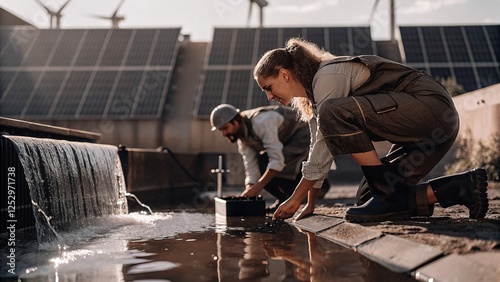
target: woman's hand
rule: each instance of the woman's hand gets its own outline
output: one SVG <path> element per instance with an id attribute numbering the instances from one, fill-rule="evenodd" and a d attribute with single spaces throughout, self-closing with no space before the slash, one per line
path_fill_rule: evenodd
<path id="1" fill-rule="evenodd" d="M 285 219 L 289 218 L 293 216 L 300 206 L 300 201 L 296 201 L 291 198 L 289 198 L 289 199 L 282 203 L 277 209 L 273 215 L 273 219 Z"/>

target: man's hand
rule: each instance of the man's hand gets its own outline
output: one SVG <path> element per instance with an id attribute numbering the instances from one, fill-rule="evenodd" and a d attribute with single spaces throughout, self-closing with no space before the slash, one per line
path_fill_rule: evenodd
<path id="1" fill-rule="evenodd" d="M 242 192 L 241 195 L 242 196 L 246 197 L 257 196 L 259 195 L 262 189 L 257 185 L 249 184 L 247 184 L 245 189 L 246 190 Z"/>
<path id="2" fill-rule="evenodd" d="M 278 208 L 273 215 L 273 219 L 285 219 L 289 218 L 293 216 L 300 206 L 301 203 L 290 198 L 289 199 L 283 202 Z"/>

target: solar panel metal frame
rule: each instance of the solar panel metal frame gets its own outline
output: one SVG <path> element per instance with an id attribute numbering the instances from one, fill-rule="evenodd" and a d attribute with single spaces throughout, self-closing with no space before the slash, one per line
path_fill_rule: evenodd
<path id="1" fill-rule="evenodd" d="M 2 85 L 3 92 L 0 97 L 0 103 L 4 106 L 0 108 L 0 114 L 18 118 L 55 119 L 81 118 L 90 119 L 99 119 L 113 117 L 123 119 L 138 119 L 151 118 L 155 119 L 161 116 L 177 55 L 180 44 L 179 37 L 181 28 L 127 29 L 66 29 L 58 30 L 11 27 L 9 28 L 0 28 L 0 75 L 6 74 L 11 78 L 6 86 Z M 79 104 L 75 113 L 71 115 L 66 114 L 60 115 L 57 109 L 58 103 L 64 95 L 66 84 L 73 72 L 87 72 L 89 79 L 81 93 Z M 101 94 L 108 95 L 106 104 L 102 112 L 86 115 L 84 109 L 95 79 L 103 72 L 116 72 L 110 92 Z M 130 86 L 130 112 L 126 115 L 110 115 L 110 110 L 114 99 L 116 87 L 122 73 L 141 72 L 141 78 L 136 85 Z M 17 75 L 21 72 L 28 74 L 33 72 L 41 74 L 26 100 L 25 104 L 16 106 L 15 111 L 8 111 L 2 110 L 15 92 L 16 80 L 23 78 Z M 40 86 L 45 72 L 59 72 L 63 73 L 60 83 L 56 88 L 50 88 L 51 105 L 40 114 L 32 113 L 30 106 L 31 101 L 43 97 L 36 91 L 44 91 Z M 154 32 L 146 62 L 142 64 L 126 64 L 136 35 L 152 31 Z M 156 97 L 155 108 L 151 108 L 151 103 L 145 108 L 142 95 L 146 95 L 148 90 L 144 82 L 158 72 L 164 73 L 164 77 L 159 80 L 162 84 L 159 89 L 151 89 L 152 96 Z M 52 58 L 58 55 L 60 43 L 72 45 L 74 53 L 71 59 L 67 58 L 52 65 Z M 120 44 L 123 53 L 112 60 L 104 54 L 108 50 L 115 43 L 110 41 L 113 34 L 127 44 Z M 97 46 L 97 52 L 84 53 L 85 47 L 94 46 L 95 40 L 100 40 L 103 44 Z M 65 35 L 70 35 L 78 32 L 81 36 L 76 36 L 80 42 L 64 42 Z M 7 56 L 11 58 L 13 54 L 17 54 L 13 60 L 6 60 Z M 36 42 L 45 42 L 39 49 Z M 160 59 L 160 62 L 153 62 L 153 58 Z M 157 42 L 161 42 L 162 46 L 158 46 Z M 160 35 L 166 37 L 159 39 Z M 90 57 L 81 59 L 86 55 Z M 103 60 L 107 60 L 103 66 Z M 36 52 L 43 49 L 41 53 Z M 44 35 L 49 34 L 50 38 Z"/>
<path id="2" fill-rule="evenodd" d="M 399 29 L 403 53 L 403 61 L 411 66 L 425 71 L 434 77 L 433 70 L 448 68 L 451 76 L 455 78 L 458 84 L 462 85 L 465 91 L 473 91 L 496 83 L 500 83 L 500 66 L 498 54 L 500 49 L 500 25 L 467 25 L 451 26 L 400 26 Z M 425 40 L 425 33 L 430 30 L 439 32 L 439 36 L 436 40 L 442 42 L 444 51 L 439 62 L 433 62 L 429 55 L 430 50 L 428 45 L 431 40 Z M 482 73 L 486 69 L 491 69 L 492 72 L 485 72 L 490 75 L 485 78 Z M 455 42 L 451 39 L 462 40 L 461 42 Z M 414 48 L 416 42 L 418 42 L 418 47 Z M 414 58 L 422 58 L 419 60 L 414 60 Z M 477 61 L 478 54 L 481 58 Z M 489 61 L 483 58 L 491 58 Z M 481 50 L 476 49 L 479 45 Z M 477 42 L 482 39 L 484 42 Z M 458 37 L 454 34 L 457 33 Z"/>

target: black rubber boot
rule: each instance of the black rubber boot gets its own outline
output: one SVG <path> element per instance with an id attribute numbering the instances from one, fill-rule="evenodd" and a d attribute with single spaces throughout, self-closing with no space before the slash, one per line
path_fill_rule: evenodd
<path id="1" fill-rule="evenodd" d="M 416 213 L 414 205 L 410 205 L 410 202 L 414 201 L 414 197 L 410 197 L 410 193 L 415 190 L 407 186 L 397 166 L 379 165 L 381 166 L 361 166 L 362 170 L 366 178 L 371 194 L 371 198 L 362 205 L 350 208 L 346 211 L 345 220 L 353 222 L 368 222 L 377 221 L 398 220 L 408 218 Z"/>
<path id="2" fill-rule="evenodd" d="M 427 217 L 432 215 L 434 211 L 434 204 L 428 205 L 424 204 L 427 202 L 426 193 L 426 187 L 418 185 L 417 186 L 409 184 L 405 182 L 407 187 L 410 187 L 414 189 L 413 191 L 409 191 L 411 197 L 415 196 L 417 198 L 410 200 L 410 206 L 415 205 L 416 212 L 411 216 L 423 216 Z M 386 156 L 380 159 L 382 164 L 382 165 L 393 166 L 397 166 L 406 156 L 410 152 L 415 149 L 411 147 L 400 147 L 390 153 Z M 366 177 L 363 177 L 358 187 L 355 200 L 355 205 L 360 206 L 362 205 L 372 198 L 372 196 Z"/>
<path id="3" fill-rule="evenodd" d="M 440 205 L 445 208 L 454 205 L 465 205 L 469 210 L 469 218 L 473 219 L 484 218 L 488 209 L 487 186 L 487 175 L 485 169 L 477 168 L 472 170 L 458 174 L 438 178 L 431 180 L 428 182 L 431 186 Z"/>
<path id="4" fill-rule="evenodd" d="M 355 200 L 356 200 L 355 205 L 360 206 L 367 202 L 372 196 L 365 176 L 364 175 L 360 182 L 358 187 Z M 392 160 L 388 157 L 384 157 L 380 159 L 383 165 L 391 165 L 390 160 Z"/>

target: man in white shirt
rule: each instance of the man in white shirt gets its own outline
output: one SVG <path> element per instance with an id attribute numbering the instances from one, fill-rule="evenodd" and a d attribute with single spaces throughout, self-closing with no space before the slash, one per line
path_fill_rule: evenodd
<path id="1" fill-rule="evenodd" d="M 210 118 L 212 131 L 219 130 L 224 137 L 228 138 L 230 142 L 237 143 L 239 152 L 242 156 L 245 169 L 245 191 L 240 195 L 245 196 L 257 196 L 264 189 L 278 199 L 277 205 L 290 197 L 302 176 L 301 169 L 302 162 L 306 160 L 309 152 L 310 134 L 308 124 L 298 120 L 295 112 L 291 108 L 280 106 L 268 106 L 242 111 L 229 104 L 221 104 L 212 111 Z M 317 189 L 317 197 L 323 198 L 329 188 L 329 184 L 326 180 L 321 190 Z"/>

